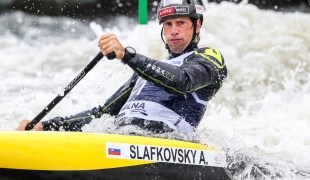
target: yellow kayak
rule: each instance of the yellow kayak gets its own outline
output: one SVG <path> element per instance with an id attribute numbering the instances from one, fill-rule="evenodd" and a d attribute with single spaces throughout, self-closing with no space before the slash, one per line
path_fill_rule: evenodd
<path id="1" fill-rule="evenodd" d="M 225 172 L 226 162 L 226 157 L 225 152 L 201 144 L 176 140 L 147 137 L 123 135 L 91 133 L 74 132 L 30 131 L 0 131 L 0 179 L 200 179 L 230 179 Z"/>

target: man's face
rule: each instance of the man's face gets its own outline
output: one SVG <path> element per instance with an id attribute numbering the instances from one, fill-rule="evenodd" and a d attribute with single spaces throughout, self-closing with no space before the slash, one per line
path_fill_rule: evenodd
<path id="1" fill-rule="evenodd" d="M 193 32 L 193 25 L 191 19 L 188 17 L 179 17 L 177 18 L 173 18 L 164 20 L 163 23 L 164 35 L 166 39 L 166 42 L 173 53 L 181 53 L 189 44 L 192 38 Z M 200 32 L 200 26 L 197 26 L 196 33 Z M 200 20 L 198 20 L 196 24 L 200 24 Z"/>

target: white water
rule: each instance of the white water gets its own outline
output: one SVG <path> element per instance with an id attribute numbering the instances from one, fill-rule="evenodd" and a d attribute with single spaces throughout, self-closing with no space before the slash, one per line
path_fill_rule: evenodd
<path id="1" fill-rule="evenodd" d="M 222 3 L 218 5 L 210 3 L 208 11 L 204 15 L 204 22 L 201 36 L 200 47 L 207 46 L 218 48 L 224 56 L 229 71 L 229 75 L 222 88 L 209 104 L 207 112 L 197 131 L 191 135 L 185 136 L 174 133 L 156 136 L 194 141 L 211 145 L 226 150 L 230 158 L 227 170 L 233 175 L 233 179 L 310 179 L 310 112 L 308 108 L 310 104 L 310 15 L 299 13 L 285 13 L 261 10 L 252 5 L 238 5 L 231 3 Z M 101 26 L 95 22 L 88 24 L 67 18 L 36 17 L 17 12 L 0 16 L 0 130 L 14 130 L 21 119 L 26 118 L 31 119 L 41 111 L 90 61 L 99 51 L 97 44 L 98 34 L 116 32 L 124 46 L 129 45 L 135 47 L 139 53 L 139 26 L 126 25 L 127 19 L 119 19 L 119 26 L 113 27 Z M 116 60 L 112 61 L 104 59 L 47 115 L 45 119 L 60 115 L 64 116 L 76 113 L 104 103 L 107 98 L 130 77 L 133 71 Z M 148 24 L 148 47 L 149 57 L 156 59 L 162 59 L 167 55 L 160 37 L 161 28 L 155 20 Z M 113 125 L 113 117 L 106 116 L 95 120 L 83 129 L 88 132 L 113 133 L 120 133 L 125 134 L 133 131 L 133 127 L 118 129 Z M 138 130 L 142 135 L 155 136 Z"/>

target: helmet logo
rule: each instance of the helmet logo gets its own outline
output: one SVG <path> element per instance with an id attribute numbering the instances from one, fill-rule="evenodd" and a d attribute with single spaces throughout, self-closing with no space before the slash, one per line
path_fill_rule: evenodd
<path id="1" fill-rule="evenodd" d="M 170 15 L 174 14 L 174 7 L 170 7 L 166 8 L 160 9 L 158 15 L 159 13 L 159 18 L 160 18 Z"/>
<path id="2" fill-rule="evenodd" d="M 182 4 L 182 0 L 164 0 L 163 2 L 163 6 L 166 6 L 172 4 Z"/>
<path id="3" fill-rule="evenodd" d="M 199 5 L 195 5 L 197 15 L 198 14 L 203 14 L 203 7 Z"/>
<path id="4" fill-rule="evenodd" d="M 173 6 L 175 7 L 170 7 L 164 8 L 159 10 L 159 14 L 158 12 L 159 18 L 160 18 L 171 15 L 184 14 L 189 14 L 189 8 L 186 6 Z"/>

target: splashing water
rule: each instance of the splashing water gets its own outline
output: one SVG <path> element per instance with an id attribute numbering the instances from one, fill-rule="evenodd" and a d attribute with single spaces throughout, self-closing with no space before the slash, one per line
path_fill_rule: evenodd
<path id="1" fill-rule="evenodd" d="M 210 102 L 206 113 L 196 132 L 186 135 L 175 133 L 168 133 L 155 135 L 132 126 L 116 127 L 113 123 L 114 118 L 107 115 L 95 120 L 82 129 L 87 132 L 129 134 L 134 131 L 139 135 L 177 139 L 202 143 L 227 151 L 227 172 L 234 179 L 310 179 L 310 167 L 310 111 L 306 108 L 310 106 L 310 15 L 301 13 L 285 13 L 261 10 L 254 6 L 244 3 L 239 5 L 227 2 L 219 4 L 209 3 L 209 8 L 204 14 L 204 22 L 201 33 L 200 47 L 206 46 L 218 48 L 225 58 L 229 74 L 220 91 Z M 60 17 L 56 18 L 31 16 L 20 12 L 0 15 L 0 22 L 4 25 L 0 27 L 0 84 L 0 130 L 14 130 L 21 119 L 26 118 L 31 119 L 47 105 L 79 72 L 99 51 L 97 44 L 98 36 L 104 33 L 116 33 L 124 46 L 129 45 L 136 48 L 139 53 L 139 27 L 135 26 L 126 30 L 119 28 L 126 25 L 126 19 L 118 22 L 124 23 L 107 27 L 95 22 L 88 24 L 68 18 Z M 48 115 L 45 119 L 60 115 L 63 116 L 77 113 L 101 104 L 132 75 L 132 70 L 116 60 L 110 61 L 104 58 Z M 161 27 L 155 20 L 148 23 L 148 56 L 155 59 L 161 59 L 168 55 L 160 38 Z"/>

